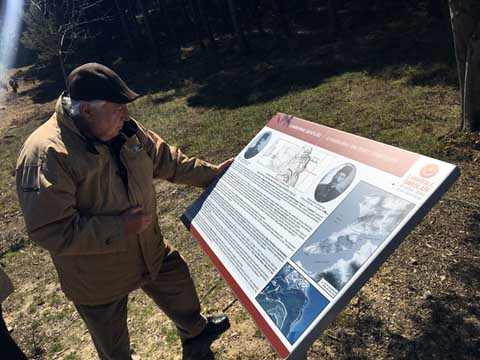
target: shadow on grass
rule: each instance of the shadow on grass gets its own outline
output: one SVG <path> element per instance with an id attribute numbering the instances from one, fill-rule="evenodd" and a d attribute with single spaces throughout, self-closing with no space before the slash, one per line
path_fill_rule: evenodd
<path id="1" fill-rule="evenodd" d="M 318 35 L 309 35 L 299 36 L 297 48 L 289 49 L 284 46 L 271 44 L 264 40 L 265 49 L 257 49 L 255 55 L 244 59 L 240 62 L 232 62 L 210 75 L 194 78 L 201 85 L 196 94 L 190 97 L 188 102 L 190 106 L 222 108 L 233 108 L 258 103 L 264 103 L 293 91 L 316 87 L 328 78 L 345 72 L 364 71 L 375 77 L 394 79 L 407 76 L 407 85 L 416 86 L 424 86 L 441 85 L 458 87 L 452 44 L 450 40 L 444 41 L 450 35 L 443 23 L 430 22 L 426 29 L 417 24 L 418 28 L 413 27 L 405 21 L 380 25 L 373 29 L 362 29 L 353 36 L 345 36 L 336 42 Z M 405 71 L 406 66 L 410 66 L 410 71 Z"/>
<path id="2" fill-rule="evenodd" d="M 480 296 L 466 297 L 454 294 L 450 294 L 424 301 L 423 307 L 429 311 L 429 316 L 426 320 L 419 317 L 415 318 L 416 330 L 421 334 L 411 339 L 395 334 L 390 334 L 390 342 L 388 347 L 393 358 L 424 359 L 449 359 L 478 358 L 480 346 L 480 327 L 478 321 L 480 314 L 480 308 L 479 304 Z M 476 323 L 471 319 L 478 319 Z"/>
<path id="3" fill-rule="evenodd" d="M 34 103 L 39 104 L 43 104 L 51 101 L 56 99 L 65 89 L 65 85 L 61 82 L 48 81 L 44 81 L 37 86 L 30 89 L 24 91 L 20 91 L 19 96 L 27 96 L 31 98 Z"/>
<path id="4" fill-rule="evenodd" d="M 450 31 L 445 22 L 424 16 L 399 20 L 393 17 L 377 24 L 366 23 L 347 29 L 335 39 L 328 37 L 325 24 L 321 23 L 309 31 L 300 31 L 294 43 L 280 40 L 271 34 L 262 35 L 250 33 L 249 38 L 252 50 L 249 55 L 239 55 L 232 52 L 229 46 L 220 46 L 215 54 L 200 54 L 195 51 L 193 55 L 180 63 L 165 65 L 128 62 L 112 66 L 136 92 L 146 94 L 182 88 L 186 80 L 197 84 L 195 93 L 187 99 L 191 107 L 234 108 L 259 103 L 264 103 L 293 91 L 316 87 L 330 77 L 352 71 L 366 71 L 372 76 L 394 78 L 405 75 L 404 67 L 409 66 L 413 69 L 407 83 L 413 86 L 439 84 L 457 87 L 454 54 Z M 64 88 L 63 84 L 56 87 L 47 84 L 39 87 L 26 94 L 39 103 L 54 99 Z M 159 105 L 173 100 L 172 95 L 156 100 Z"/>
<path id="5" fill-rule="evenodd" d="M 465 233 L 467 234 L 462 240 L 461 247 L 466 247 L 466 249 L 462 252 L 466 254 L 471 254 L 471 257 L 456 257 L 456 261 L 449 267 L 449 272 L 455 280 L 462 283 L 464 287 L 477 292 L 480 287 L 480 264 L 474 255 L 480 253 L 480 212 L 475 211 L 467 216 L 466 219 L 467 224 Z"/>
<path id="6" fill-rule="evenodd" d="M 386 326 L 382 321 L 369 313 L 375 310 L 371 308 L 352 322 L 346 331 L 340 330 L 336 335 L 336 353 L 350 359 L 368 359 L 361 349 L 367 350 L 369 344 L 376 344 L 385 358 L 394 359 L 451 359 L 478 358 L 480 346 L 480 328 L 479 324 L 480 308 L 479 302 L 480 296 L 463 296 L 455 294 L 449 294 L 428 299 L 418 305 L 419 313 L 427 313 L 426 318 L 416 314 L 412 317 L 415 337 L 408 337 L 397 332 L 386 330 Z"/>

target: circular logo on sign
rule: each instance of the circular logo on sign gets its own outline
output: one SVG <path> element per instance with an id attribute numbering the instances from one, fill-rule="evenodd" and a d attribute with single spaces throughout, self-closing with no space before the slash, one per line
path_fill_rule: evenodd
<path id="1" fill-rule="evenodd" d="M 425 166 L 420 170 L 420 175 L 425 178 L 430 178 L 437 174 L 437 173 L 439 169 L 438 165 L 434 164 L 429 164 Z"/>

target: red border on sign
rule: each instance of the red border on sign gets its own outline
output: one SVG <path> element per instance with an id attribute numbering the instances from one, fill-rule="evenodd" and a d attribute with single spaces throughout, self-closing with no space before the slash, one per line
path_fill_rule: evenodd
<path id="1" fill-rule="evenodd" d="M 278 113 L 268 122 L 266 126 L 302 140 L 330 151 L 373 167 L 399 177 L 403 177 L 406 173 L 421 156 L 415 153 L 372 140 L 352 134 L 318 124 L 306 121 L 286 114 Z"/>
<path id="2" fill-rule="evenodd" d="M 252 316 L 255 321 L 277 352 L 282 358 L 286 358 L 291 352 L 285 347 L 283 343 L 266 321 L 235 280 L 214 253 L 199 233 L 192 224 L 190 228 L 191 233 L 196 239 L 202 248 L 207 254 L 234 292 L 237 297 Z"/>

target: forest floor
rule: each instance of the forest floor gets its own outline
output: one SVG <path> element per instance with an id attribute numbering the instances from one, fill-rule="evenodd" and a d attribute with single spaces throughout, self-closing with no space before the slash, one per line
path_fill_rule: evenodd
<path id="1" fill-rule="evenodd" d="M 456 164 L 461 170 L 461 177 L 312 346 L 307 359 L 479 359 L 480 352 L 480 135 L 458 133 L 460 110 L 455 64 L 445 53 L 454 53 L 444 40 L 448 34 L 438 34 L 436 28 L 419 33 L 396 23 L 384 28 L 369 29 L 343 41 L 306 40 L 293 50 L 272 42 L 250 56 L 186 56 L 183 63 L 168 67 L 125 66 L 118 71 L 134 89 L 147 95 L 130 105 L 131 115 L 186 152 L 212 162 L 219 162 L 238 153 L 276 112 L 282 112 Z M 72 305 L 62 293 L 49 254 L 27 240 L 15 195 L 14 176 L 15 159 L 26 136 L 50 116 L 62 86 L 43 81 L 20 88 L 19 94 L 8 96 L 0 107 L 0 117 L 4 125 L 0 133 L 0 263 L 13 280 L 16 290 L 2 305 L 6 321 L 12 329 L 12 335 L 31 359 L 95 359 L 95 353 L 89 334 Z M 181 251 L 188 262 L 206 314 L 219 314 L 225 309 L 233 325 L 212 347 L 216 360 L 277 359 L 273 349 L 206 256 L 178 219 L 201 191 L 160 181 L 156 185 L 159 217 L 165 238 Z M 140 290 L 130 294 L 128 322 L 132 346 L 143 359 L 181 359 L 181 347 L 173 325 Z"/>

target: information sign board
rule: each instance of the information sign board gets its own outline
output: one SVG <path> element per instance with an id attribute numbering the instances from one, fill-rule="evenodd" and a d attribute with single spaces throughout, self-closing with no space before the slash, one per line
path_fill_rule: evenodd
<path id="1" fill-rule="evenodd" d="M 445 192 L 459 176 L 459 169 L 451 164 L 287 115 L 277 113 L 236 158 L 234 162 L 223 176 L 197 199 L 181 218 L 281 357 L 291 359 L 301 358 L 313 342 Z"/>

